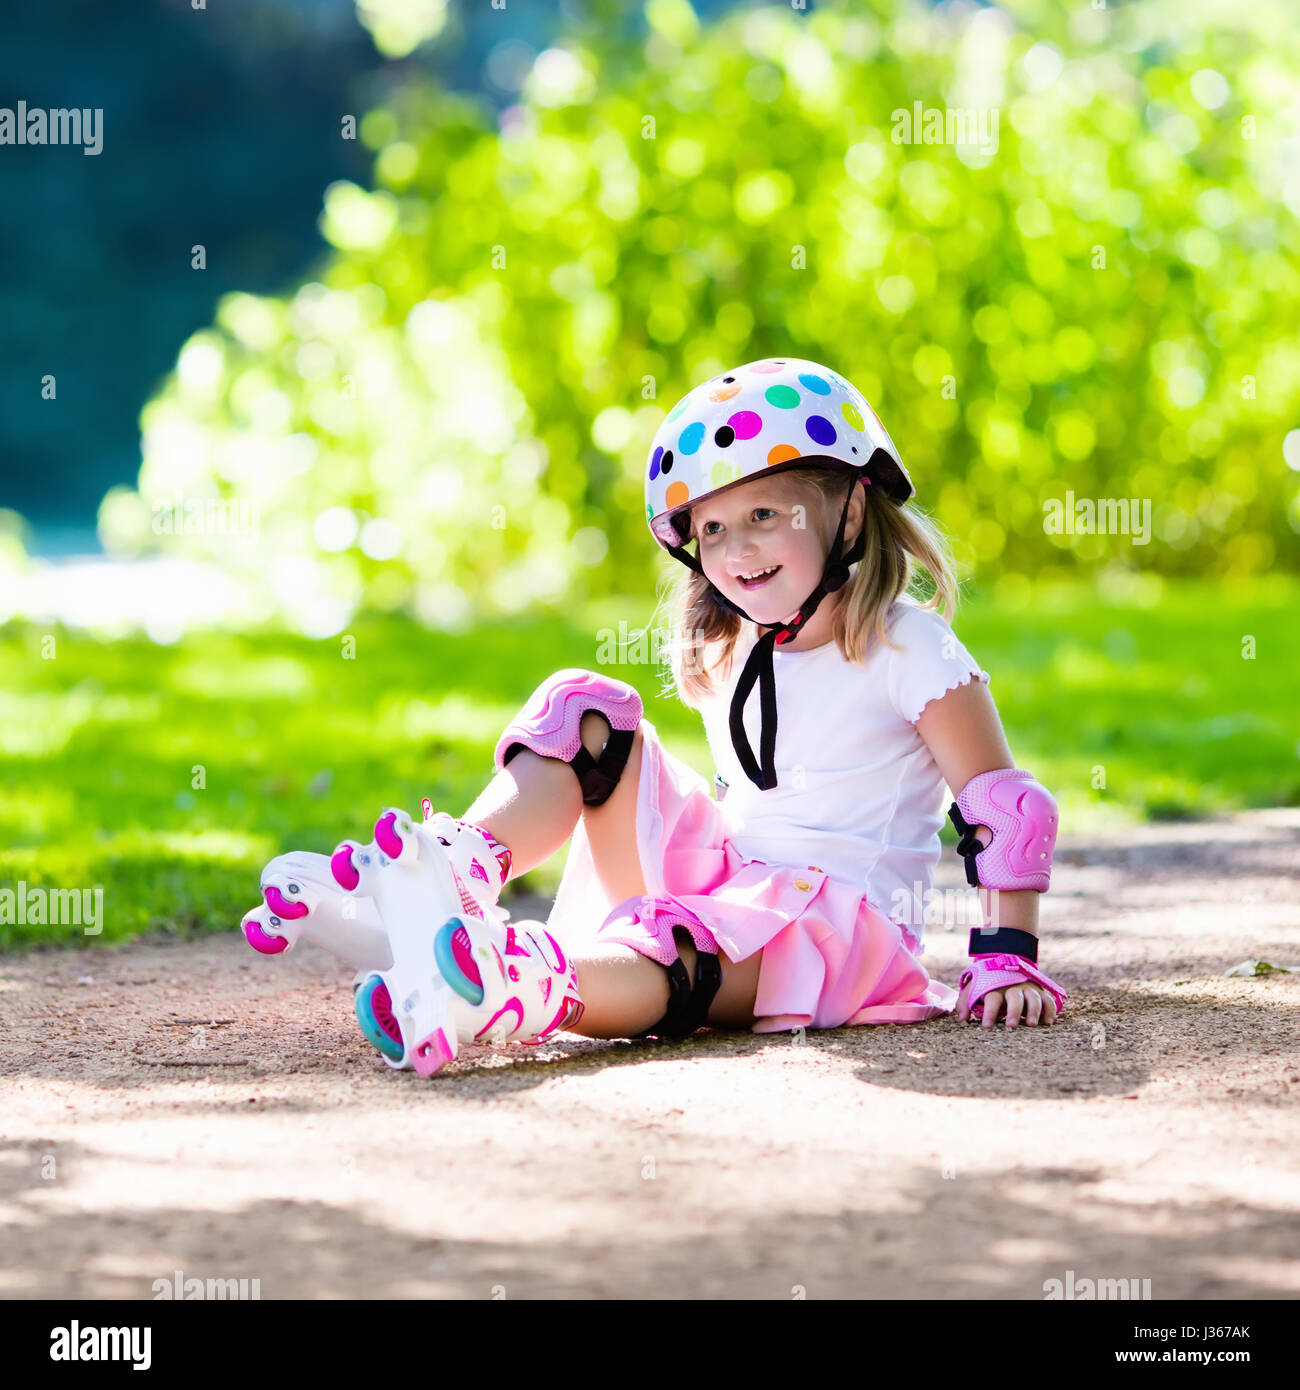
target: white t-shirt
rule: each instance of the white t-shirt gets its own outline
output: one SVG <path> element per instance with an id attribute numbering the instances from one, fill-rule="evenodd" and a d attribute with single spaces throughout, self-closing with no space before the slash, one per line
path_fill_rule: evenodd
<path id="1" fill-rule="evenodd" d="M 726 673 L 713 672 L 720 693 L 699 704 L 717 770 L 729 785 L 720 802 L 729 837 L 745 857 L 790 867 L 814 866 L 866 893 L 873 905 L 922 937 L 926 903 L 940 851 L 939 833 L 946 816 L 943 776 L 914 725 L 928 702 L 973 679 L 990 681 L 940 613 L 905 598 L 892 604 L 885 627 L 898 652 L 872 639 L 862 664 L 847 663 L 834 640 L 804 652 L 772 651 L 778 716 L 774 758 L 778 786 L 758 789 L 743 771 L 733 747 L 728 723 L 732 694 L 759 630 L 745 623 Z M 743 714 L 754 757 L 759 758 L 761 719 L 759 685 L 756 681 Z"/>

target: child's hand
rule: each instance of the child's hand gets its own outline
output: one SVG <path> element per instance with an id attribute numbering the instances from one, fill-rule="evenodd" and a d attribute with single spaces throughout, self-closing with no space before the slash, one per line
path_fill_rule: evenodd
<path id="1" fill-rule="evenodd" d="M 1007 1029 L 1017 1028 L 1023 1019 L 1026 1026 L 1049 1025 L 1054 1022 L 1058 1012 L 1057 1005 L 1047 990 L 1031 981 L 986 993 L 980 1002 L 983 1007 L 982 1027 L 992 1028 L 1005 1003 Z M 956 1013 L 957 1020 L 965 1022 L 973 1018 L 966 1003 L 972 981 L 968 981 L 960 990 Z"/>

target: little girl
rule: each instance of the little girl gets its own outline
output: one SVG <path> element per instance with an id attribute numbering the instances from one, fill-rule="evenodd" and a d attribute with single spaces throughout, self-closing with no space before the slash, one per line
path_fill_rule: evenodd
<path id="1" fill-rule="evenodd" d="M 1048 888 L 1058 818 L 1051 793 L 1014 764 L 982 671 L 935 606 L 956 607 L 956 582 L 941 538 L 924 516 L 904 506 L 915 492 L 892 441 L 862 394 L 829 369 L 804 359 L 762 359 L 700 385 L 672 407 L 651 446 L 645 482 L 647 523 L 658 544 L 691 570 L 678 595 L 670 652 L 677 694 L 701 712 L 718 773 L 716 800 L 703 779 L 663 747 L 632 686 L 593 670 L 559 670 L 540 685 L 495 746 L 496 776 L 460 821 L 425 804 L 425 825 L 389 810 L 365 849 L 346 842 L 333 855 L 282 855 L 262 875 L 265 904 L 244 918 L 249 941 L 263 951 L 282 951 L 303 933 L 359 966 L 356 1012 L 363 1031 L 390 1064 L 432 1074 L 467 1040 L 542 1041 L 562 1029 L 595 1037 L 683 1036 L 706 1024 L 764 1032 L 923 1020 L 949 1011 L 989 1026 L 1053 1023 L 1068 995 L 1037 968 L 1037 895 Z M 922 967 L 924 910 L 939 853 L 943 784 L 959 791 L 949 813 L 987 926 L 973 930 L 958 994 Z M 497 901 L 503 884 L 548 858 L 572 837 L 569 858 L 548 923 L 507 924 Z M 936 590 L 924 606 L 907 596 L 919 563 Z"/>

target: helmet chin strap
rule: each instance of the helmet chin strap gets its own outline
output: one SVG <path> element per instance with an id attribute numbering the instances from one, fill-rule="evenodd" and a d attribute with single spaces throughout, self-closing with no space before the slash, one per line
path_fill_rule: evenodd
<path id="1" fill-rule="evenodd" d="M 841 588 L 850 577 L 849 567 L 865 554 L 865 523 L 848 553 L 839 559 L 849 506 L 857 480 L 855 476 L 847 493 L 838 526 L 820 582 L 790 620 L 773 624 L 755 620 L 711 584 L 713 600 L 719 607 L 767 629 L 752 648 L 733 695 L 730 712 L 730 729 L 734 750 L 748 778 L 763 791 L 778 786 L 774 765 L 777 713 L 772 652 L 775 644 L 788 642 L 804 627 L 826 595 Z M 761 717 L 760 748 L 762 765 L 755 759 L 743 722 L 743 711 L 755 683 L 759 682 Z M 703 575 L 702 565 L 682 547 L 674 547 L 670 552 Z"/>

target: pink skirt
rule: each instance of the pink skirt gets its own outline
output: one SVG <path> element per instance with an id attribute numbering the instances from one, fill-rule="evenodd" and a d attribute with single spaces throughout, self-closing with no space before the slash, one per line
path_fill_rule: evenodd
<path id="1" fill-rule="evenodd" d="M 919 1022 L 955 1010 L 958 991 L 932 978 L 918 960 L 922 944 L 905 925 L 874 908 L 864 893 L 814 866 L 796 868 L 773 865 L 744 856 L 726 836 L 722 811 L 703 778 L 663 748 L 653 724 L 642 719 L 643 748 L 637 807 L 638 850 L 645 886 L 651 896 L 676 898 L 708 926 L 728 960 L 738 963 L 762 951 L 752 1031 L 762 1033 L 863 1024 Z M 577 952 L 599 941 L 616 905 L 608 899 L 596 873 L 584 822 L 580 817 L 570 842 L 569 856 L 547 926 L 566 948 Z"/>

